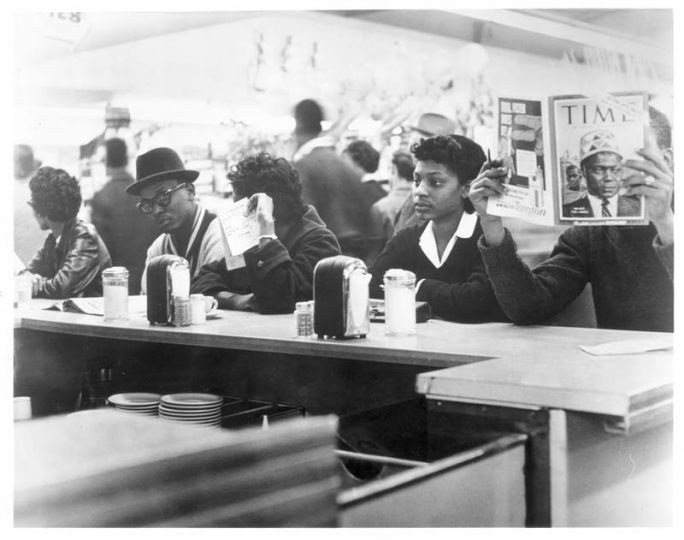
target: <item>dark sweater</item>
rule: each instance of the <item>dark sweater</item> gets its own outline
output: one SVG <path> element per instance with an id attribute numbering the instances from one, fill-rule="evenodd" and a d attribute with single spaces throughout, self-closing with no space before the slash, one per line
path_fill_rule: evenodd
<path id="1" fill-rule="evenodd" d="M 317 262 L 323 258 L 340 254 L 339 245 L 331 231 L 327 229 L 314 208 L 309 206 L 302 218 L 290 226 L 283 235 L 276 240 L 271 240 L 261 247 L 255 246 L 244 253 L 246 267 L 228 271 L 224 260 L 203 266 L 192 284 L 191 292 L 214 295 L 221 291 L 255 295 L 252 308 L 261 313 L 287 313 L 293 311 L 297 301 L 311 300 L 313 296 L 313 271 Z"/>
<path id="2" fill-rule="evenodd" d="M 532 270 L 523 263 L 516 251 L 516 246 L 508 230 L 502 244 L 497 247 L 487 247 L 483 237 L 479 242 L 480 250 L 497 297 L 505 313 L 517 324 L 529 324 L 540 323 L 559 312 L 580 294 L 587 282 L 591 282 L 598 327 L 605 328 L 650 331 L 673 331 L 673 285 L 674 245 L 662 246 L 653 243 L 658 233 L 653 225 L 645 226 L 591 226 L 573 227 L 562 233 L 549 258 Z"/>
<path id="3" fill-rule="evenodd" d="M 416 296 L 416 300 L 429 302 L 434 316 L 453 321 L 469 323 L 507 320 L 498 305 L 489 281 L 477 247 L 477 239 L 481 233 L 479 221 L 471 238 L 457 238 L 454 246 L 448 258 L 440 268 L 436 268 L 425 255 L 419 245 L 420 238 L 427 224 L 417 225 L 401 230 L 388 243 L 371 268 L 372 278 L 370 286 L 370 293 L 372 298 L 383 298 L 384 294 L 380 286 L 383 282 L 384 273 L 391 268 L 399 268 L 416 273 L 416 282 L 423 280 Z"/>

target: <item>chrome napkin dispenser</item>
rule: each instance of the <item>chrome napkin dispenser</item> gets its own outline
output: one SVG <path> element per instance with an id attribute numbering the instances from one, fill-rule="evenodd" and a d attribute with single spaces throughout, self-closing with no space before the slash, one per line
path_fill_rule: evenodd
<path id="1" fill-rule="evenodd" d="M 174 324 L 174 296 L 189 297 L 190 278 L 189 265 L 185 258 L 173 255 L 161 255 L 151 259 L 147 266 L 146 271 L 147 318 L 151 324 L 168 325 Z"/>
<path id="2" fill-rule="evenodd" d="M 370 325 L 369 312 L 369 283 L 371 278 L 363 261 L 347 256 L 340 255 L 323 259 L 317 263 L 314 269 L 314 332 L 320 337 L 331 337 L 339 339 L 365 337 L 369 330 Z"/>

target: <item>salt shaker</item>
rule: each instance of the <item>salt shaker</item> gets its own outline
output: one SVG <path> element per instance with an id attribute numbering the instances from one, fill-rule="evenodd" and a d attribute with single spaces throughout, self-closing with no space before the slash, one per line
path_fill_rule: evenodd
<path id="1" fill-rule="evenodd" d="M 296 302 L 294 315 L 295 319 L 296 333 L 297 337 L 306 338 L 313 336 L 313 301 Z"/>
<path id="2" fill-rule="evenodd" d="M 416 330 L 415 295 L 415 274 L 409 271 L 398 269 L 388 269 L 384 275 L 385 313 L 385 330 L 388 335 L 408 335 L 415 334 Z"/>
<path id="3" fill-rule="evenodd" d="M 128 320 L 128 281 L 129 271 L 124 267 L 111 267 L 102 272 L 104 307 L 104 321 L 123 321 Z"/>

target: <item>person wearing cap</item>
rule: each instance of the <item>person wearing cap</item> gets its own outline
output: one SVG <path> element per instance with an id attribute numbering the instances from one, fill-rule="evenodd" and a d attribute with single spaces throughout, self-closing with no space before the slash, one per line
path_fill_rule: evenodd
<path id="1" fill-rule="evenodd" d="M 641 204 L 639 198 L 632 196 L 624 196 L 620 194 L 622 169 L 622 155 L 615 139 L 614 134 L 606 130 L 596 130 L 584 134 L 580 140 L 580 165 L 587 184 L 587 197 L 580 197 L 573 201 L 563 204 L 563 217 L 576 218 L 604 218 L 634 216 L 639 216 L 641 212 Z"/>
<path id="2" fill-rule="evenodd" d="M 531 270 L 521 259 L 510 232 L 503 226 L 501 218 L 487 213 L 487 198 L 505 191 L 500 179 L 508 173 L 504 168 L 482 170 L 470 187 L 470 198 L 481 219 L 483 234 L 478 243 L 488 275 L 500 304 L 508 317 L 517 324 L 533 324 L 542 323 L 566 308 L 591 282 L 597 326 L 601 328 L 673 332 L 674 292 L 674 244 L 673 169 L 670 126 L 663 114 L 650 108 L 651 130 L 645 148 L 637 152 L 642 159 L 628 159 L 624 165 L 636 173 L 622 181 L 627 196 L 643 195 L 650 223 L 645 226 L 586 225 L 571 227 L 561 234 L 549 258 Z"/>
<path id="3" fill-rule="evenodd" d="M 364 260 L 370 255 L 377 251 L 370 214 L 371 201 L 366 200 L 361 183 L 361 173 L 338 155 L 335 149 L 335 142 L 330 136 L 322 136 L 323 111 L 318 103 L 310 99 L 306 99 L 295 105 L 294 112 L 296 125 L 294 133 L 297 148 L 292 160 L 301 180 L 303 199 L 306 204 L 313 205 L 326 226 L 334 233 L 344 254 Z"/>
<path id="4" fill-rule="evenodd" d="M 409 146 L 419 142 L 420 138 L 429 137 L 433 137 L 438 135 L 449 136 L 454 133 L 456 126 L 455 122 L 443 115 L 436 113 L 424 113 L 419 116 L 415 125 L 410 125 L 411 133 L 409 141 Z M 416 215 L 413 204 L 413 196 L 409 195 L 405 200 L 396 217 L 394 225 L 394 232 L 395 234 L 404 228 L 423 223 L 420 218 Z"/>
<path id="5" fill-rule="evenodd" d="M 287 160 L 261 153 L 242 160 L 230 169 L 228 175 L 233 187 L 235 200 L 248 198 L 250 211 L 256 214 L 259 230 L 258 244 L 244 252 L 244 267 L 228 270 L 224 260 L 204 265 L 190 287 L 192 292 L 215 296 L 220 309 L 251 310 L 263 313 L 292 313 L 297 302 L 311 300 L 313 296 L 313 273 L 315 265 L 322 259 L 340 254 L 339 244 L 331 231 L 327 229 L 314 208 L 303 203 L 298 174 Z"/>
<path id="6" fill-rule="evenodd" d="M 113 138 L 105 141 L 107 175 L 109 179 L 101 189 L 95 193 L 91 202 L 92 211 L 91 219 L 108 248 L 114 266 L 123 266 L 129 270 L 129 294 L 140 294 L 141 279 L 145 265 L 147 249 L 160 233 L 159 228 L 138 211 L 135 205 L 137 198 L 125 191 L 135 180 L 127 170 L 128 156 L 126 142 L 119 138 Z"/>
<path id="7" fill-rule="evenodd" d="M 408 227 L 397 233 L 388 243 L 371 268 L 370 295 L 374 298 L 383 298 L 382 284 L 385 273 L 392 268 L 412 271 L 417 279 L 416 300 L 429 302 L 433 316 L 456 322 L 472 323 L 506 319 L 498 305 L 477 248 L 477 239 L 481 233 L 478 217 L 467 197 L 467 185 L 477 174 L 486 158 L 482 149 L 476 142 L 459 135 L 425 138 L 411 148 L 415 158 L 413 201 L 418 216 L 424 224 Z"/>
<path id="8" fill-rule="evenodd" d="M 197 202 L 193 183 L 199 175 L 198 171 L 186 169 L 179 155 L 170 148 L 159 147 L 138 156 L 136 163 L 137 181 L 126 188 L 126 192 L 140 198 L 136 208 L 143 214 L 151 217 L 155 224 L 162 232 L 147 250 L 145 265 L 154 257 L 166 254 L 178 255 L 186 259 L 190 266 L 191 278 L 196 276 L 202 266 L 221 260 L 224 254 L 219 221 L 214 214 L 206 210 Z M 146 273 L 141 280 L 141 291 L 146 292 Z"/>
<path id="9" fill-rule="evenodd" d="M 78 181 L 64 170 L 44 166 L 39 168 L 29 183 L 31 194 L 30 205 L 40 229 L 50 231 L 42 248 L 38 251 L 22 273 L 32 278 L 34 297 L 56 299 L 102 295 L 102 271 L 111 266 L 111 260 L 108 250 L 93 225 L 77 219 L 77 215 L 82 202 Z"/>

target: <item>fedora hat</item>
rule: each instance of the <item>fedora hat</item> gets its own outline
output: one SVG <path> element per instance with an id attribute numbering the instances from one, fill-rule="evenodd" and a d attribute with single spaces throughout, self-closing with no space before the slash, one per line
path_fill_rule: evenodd
<path id="1" fill-rule="evenodd" d="M 155 182 L 171 178 L 179 180 L 183 182 L 194 182 L 199 175 L 198 171 L 186 169 L 179 155 L 173 150 L 169 148 L 162 147 L 151 150 L 137 157 L 136 164 L 136 182 L 127 187 L 126 192 L 137 196 L 142 188 Z"/>
<path id="2" fill-rule="evenodd" d="M 433 136 L 442 135 L 446 136 L 454 133 L 456 126 L 455 122 L 443 115 L 436 113 L 425 113 L 420 115 L 415 125 L 409 125 L 410 128 L 423 134 L 429 136 Z"/>
<path id="3" fill-rule="evenodd" d="M 616 140 L 615 136 L 612 132 L 605 130 L 598 130 L 585 133 L 580 140 L 580 165 L 587 158 L 595 154 L 602 152 L 611 152 L 616 154 L 621 158 L 623 157 Z"/>

